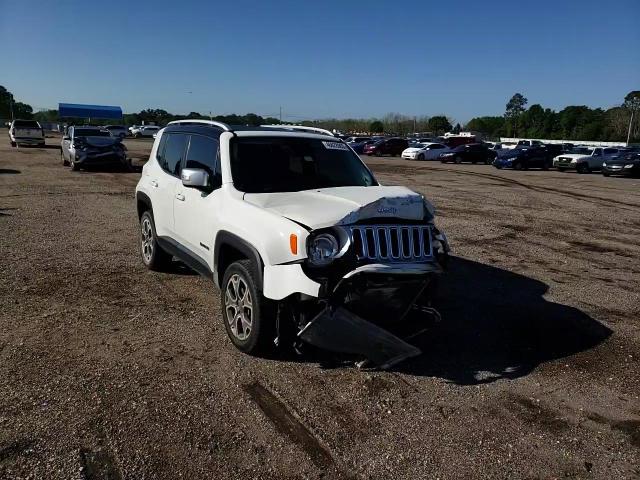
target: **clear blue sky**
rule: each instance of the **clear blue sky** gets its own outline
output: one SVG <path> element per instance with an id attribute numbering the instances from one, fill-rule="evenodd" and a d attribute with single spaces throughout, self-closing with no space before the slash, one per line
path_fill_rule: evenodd
<path id="1" fill-rule="evenodd" d="M 335 117 L 368 117 L 393 112 L 415 115 L 445 114 L 462 123 L 474 116 L 502 114 L 507 100 L 514 92 L 522 92 L 531 102 L 558 109 L 571 104 L 607 107 L 619 104 L 629 91 L 640 89 L 640 0 L 438 1 L 241 1 L 156 1 L 136 0 L 86 1 L 0 0 L 0 83 L 13 92 L 16 98 L 38 108 L 57 108 L 57 102 L 121 105 L 127 113 L 154 106 L 173 112 L 255 113 L 276 116 L 281 105 L 287 120 Z"/>

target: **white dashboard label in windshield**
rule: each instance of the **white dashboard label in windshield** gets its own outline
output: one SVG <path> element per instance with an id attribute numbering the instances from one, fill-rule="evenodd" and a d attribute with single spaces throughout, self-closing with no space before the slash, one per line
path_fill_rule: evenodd
<path id="1" fill-rule="evenodd" d="M 340 150 L 344 150 L 348 151 L 349 150 L 348 146 L 342 143 L 338 142 L 336 142 L 322 141 L 323 145 L 328 149 Z"/>

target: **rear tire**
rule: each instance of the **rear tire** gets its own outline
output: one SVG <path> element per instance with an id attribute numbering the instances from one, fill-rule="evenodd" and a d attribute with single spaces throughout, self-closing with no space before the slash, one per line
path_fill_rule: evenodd
<path id="1" fill-rule="evenodd" d="M 147 210 L 142 215 L 140 219 L 141 239 L 141 254 L 143 262 L 148 269 L 155 271 L 163 271 L 170 265 L 172 256 L 163 250 L 158 243 L 154 220 L 151 212 Z"/>
<path id="2" fill-rule="evenodd" d="M 231 264 L 224 273 L 221 291 L 221 298 L 222 314 L 226 331 L 232 343 L 242 352 L 253 355 L 262 355 L 273 352 L 275 345 L 273 341 L 276 336 L 276 325 L 277 303 L 264 297 L 258 287 L 256 265 L 250 260 L 240 260 Z"/>
<path id="3" fill-rule="evenodd" d="M 566 170 L 566 168 L 562 167 L 557 167 L 557 171 L 561 172 L 565 172 Z"/>

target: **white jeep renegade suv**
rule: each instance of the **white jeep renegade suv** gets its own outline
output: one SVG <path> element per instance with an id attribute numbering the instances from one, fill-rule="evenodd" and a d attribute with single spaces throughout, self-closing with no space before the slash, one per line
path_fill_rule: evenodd
<path id="1" fill-rule="evenodd" d="M 448 250 L 446 238 L 435 228 L 433 207 L 422 196 L 400 186 L 382 186 L 350 147 L 327 131 L 305 127 L 233 127 L 213 121 L 187 120 L 172 122 L 158 134 L 136 190 L 137 208 L 141 229 L 141 248 L 144 265 L 153 270 L 165 268 L 174 256 L 213 281 L 221 290 L 222 317 L 229 337 L 236 347 L 247 353 L 259 353 L 284 343 L 298 347 L 307 343 L 335 351 L 356 354 L 383 368 L 421 352 L 388 331 L 418 305 L 423 312 L 430 310 L 429 300 L 437 274 L 441 273 Z"/>

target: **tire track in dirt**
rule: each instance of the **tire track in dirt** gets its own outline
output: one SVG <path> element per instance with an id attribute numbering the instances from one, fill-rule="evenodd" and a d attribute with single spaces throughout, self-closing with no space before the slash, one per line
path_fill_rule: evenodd
<path id="1" fill-rule="evenodd" d="M 319 440 L 277 396 L 258 382 L 243 386 L 245 391 L 258 406 L 264 414 L 271 422 L 279 433 L 288 438 L 305 452 L 316 466 L 324 470 L 335 470 L 341 478 L 357 478 L 352 474 L 346 471 L 339 465 L 330 449 Z"/>
<path id="2" fill-rule="evenodd" d="M 392 173 L 396 174 L 406 172 L 413 172 L 415 175 L 415 170 L 424 171 L 443 171 L 459 175 L 464 175 L 487 178 L 509 186 L 516 186 L 540 193 L 554 193 L 566 197 L 583 200 L 597 205 L 602 204 L 619 207 L 622 205 L 636 209 L 640 208 L 640 204 L 618 201 L 592 195 L 588 195 L 557 188 L 526 184 L 520 181 L 492 174 L 472 171 L 447 168 L 437 168 L 425 166 L 412 168 L 394 165 L 389 167 L 377 165 L 373 165 L 373 170 L 383 173 Z M 623 209 L 629 211 L 634 211 L 636 210 Z"/>

